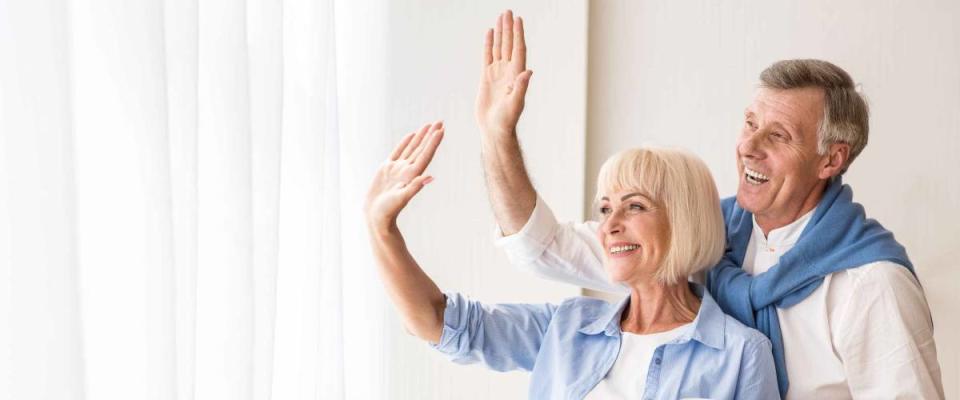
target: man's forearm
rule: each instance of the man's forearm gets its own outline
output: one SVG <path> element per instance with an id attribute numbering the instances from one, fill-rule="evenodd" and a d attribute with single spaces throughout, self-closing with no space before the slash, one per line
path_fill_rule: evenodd
<path id="1" fill-rule="evenodd" d="M 524 166 L 521 150 L 515 132 L 505 134 L 486 132 L 482 135 L 482 154 L 485 179 L 489 197 L 496 220 L 504 236 L 516 233 L 526 224 L 536 205 L 536 193 Z"/>

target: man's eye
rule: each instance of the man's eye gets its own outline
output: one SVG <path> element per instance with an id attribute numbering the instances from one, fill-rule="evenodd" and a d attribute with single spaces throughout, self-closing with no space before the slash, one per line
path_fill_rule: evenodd
<path id="1" fill-rule="evenodd" d="M 786 135 L 780 132 L 776 132 L 776 131 L 772 133 L 770 135 L 779 140 L 783 140 L 786 139 Z"/>
<path id="2" fill-rule="evenodd" d="M 753 121 L 747 120 L 746 123 L 747 126 L 753 130 L 756 130 L 756 126 Z"/>
<path id="3" fill-rule="evenodd" d="M 606 215 L 610 213 L 611 212 L 611 208 L 609 207 L 600 207 L 599 211 L 601 215 Z"/>

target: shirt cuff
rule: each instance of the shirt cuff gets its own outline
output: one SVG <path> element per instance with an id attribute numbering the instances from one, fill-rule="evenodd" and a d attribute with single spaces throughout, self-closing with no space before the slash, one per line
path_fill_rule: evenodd
<path id="1" fill-rule="evenodd" d="M 469 306 L 467 299 L 459 293 L 445 293 L 445 308 L 444 312 L 442 333 L 438 343 L 429 343 L 430 347 L 449 355 L 455 355 L 461 352 L 464 343 L 460 340 L 467 321 L 467 314 Z"/>
<path id="2" fill-rule="evenodd" d="M 553 239 L 558 222 L 552 211 L 542 199 L 537 195 L 535 207 L 528 220 L 519 232 L 508 236 L 504 236 L 499 226 L 495 227 L 494 236 L 495 246 L 504 249 L 509 259 L 515 262 L 528 263 L 538 259 L 547 248 Z"/>

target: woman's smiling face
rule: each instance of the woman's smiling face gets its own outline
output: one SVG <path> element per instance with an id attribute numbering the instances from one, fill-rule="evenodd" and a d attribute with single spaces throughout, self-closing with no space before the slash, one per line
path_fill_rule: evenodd
<path id="1" fill-rule="evenodd" d="M 599 240 L 604 249 L 604 264 L 611 281 L 629 284 L 651 280 L 669 250 L 670 232 L 669 218 L 665 208 L 641 192 L 629 190 L 623 190 L 602 194 L 598 206 L 602 220 L 597 233 Z"/>

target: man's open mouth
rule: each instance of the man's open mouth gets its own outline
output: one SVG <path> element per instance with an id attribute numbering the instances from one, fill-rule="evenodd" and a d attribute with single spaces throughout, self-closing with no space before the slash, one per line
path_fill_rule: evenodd
<path id="1" fill-rule="evenodd" d="M 770 178 L 765 175 L 760 173 L 745 166 L 744 171 L 745 178 L 748 183 L 755 185 L 760 185 L 767 182 Z"/>

